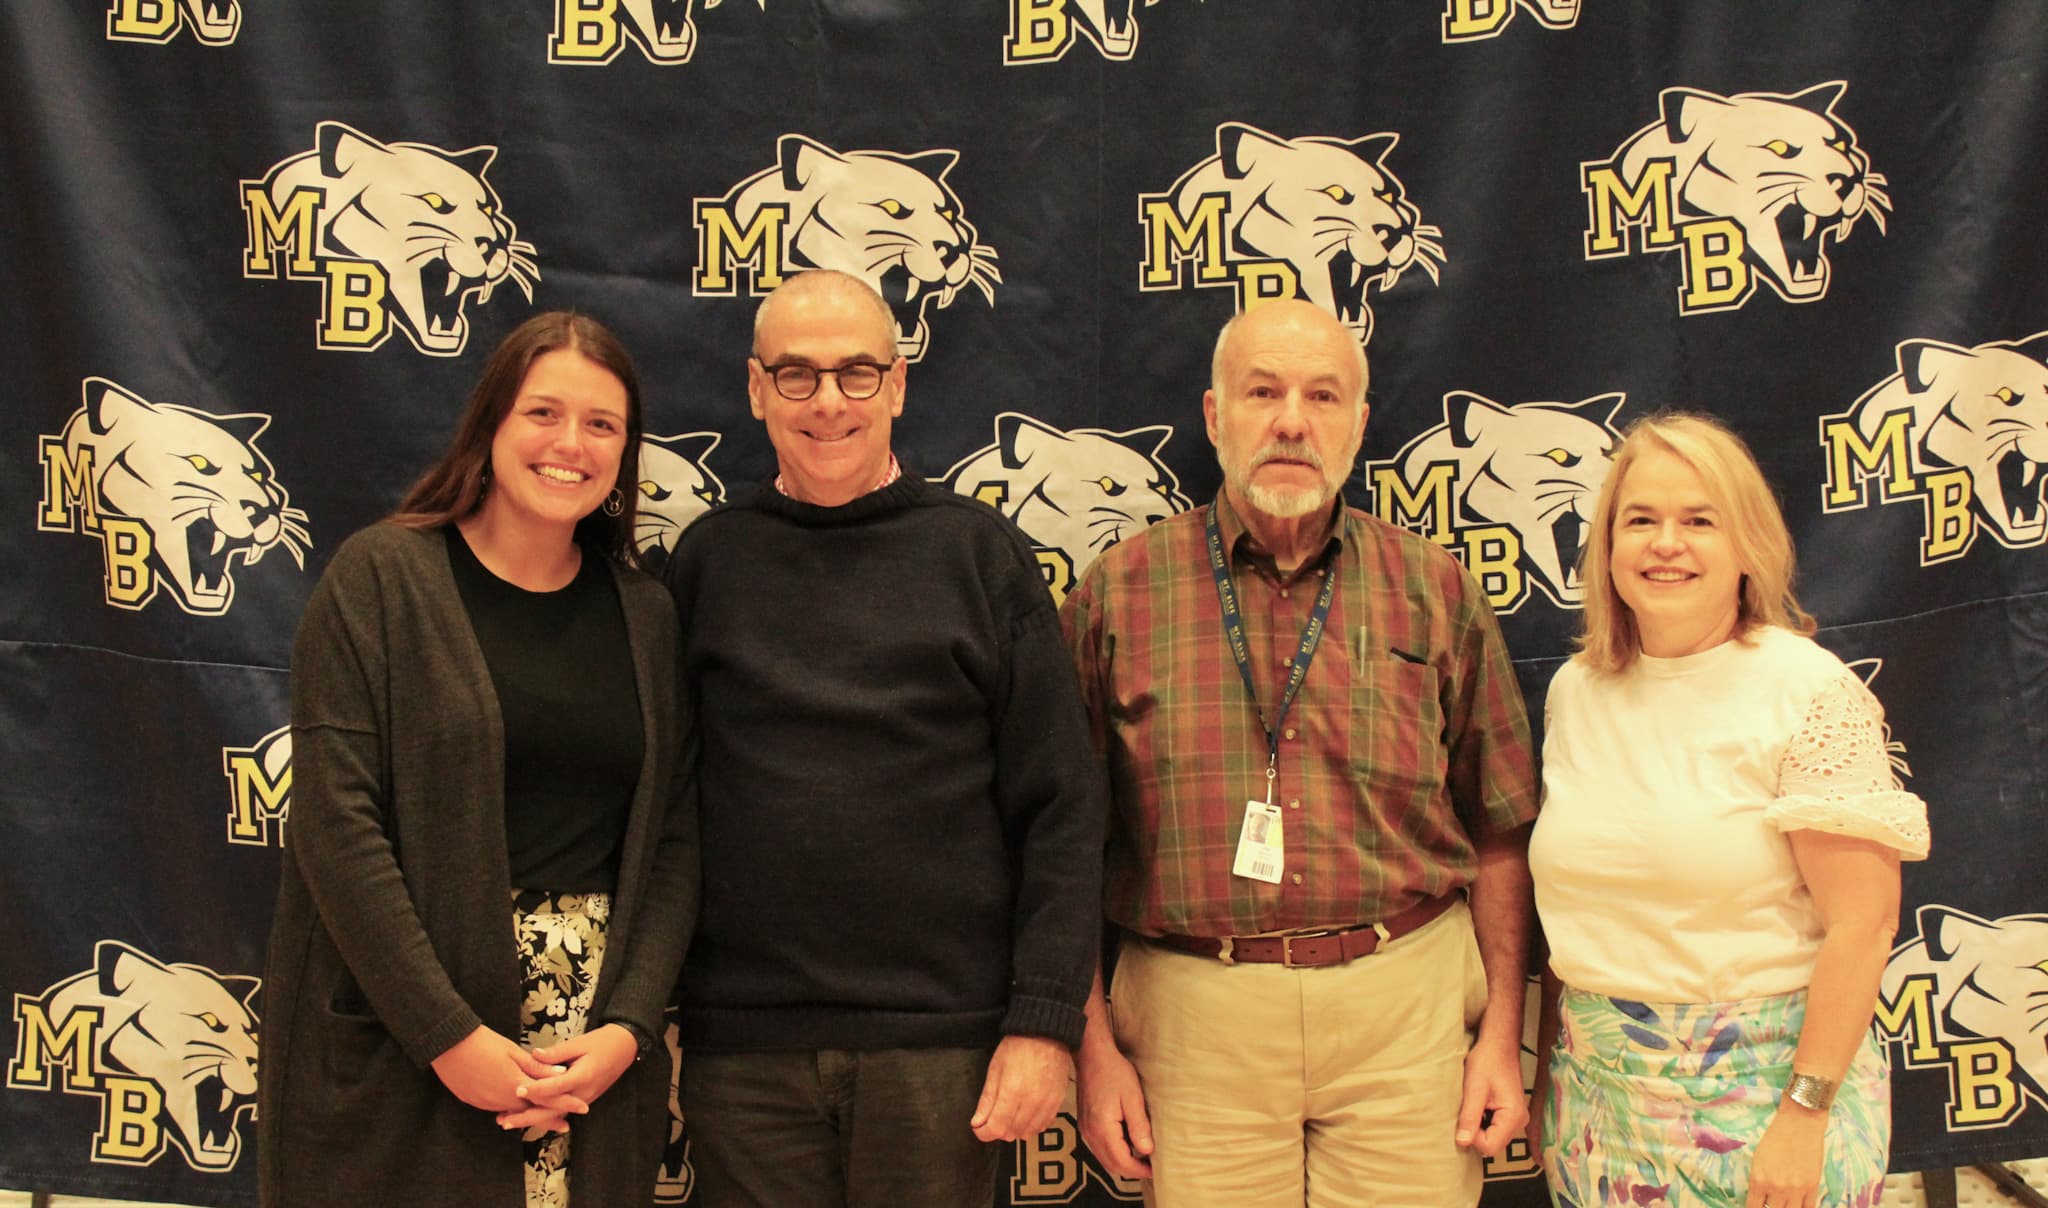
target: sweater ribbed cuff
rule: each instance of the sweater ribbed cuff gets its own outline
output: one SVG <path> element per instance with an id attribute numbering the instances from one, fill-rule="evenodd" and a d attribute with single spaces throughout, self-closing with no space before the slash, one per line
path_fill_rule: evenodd
<path id="1" fill-rule="evenodd" d="M 1020 981 L 1014 989 L 1000 1029 L 1003 1033 L 1046 1037 L 1057 1041 L 1072 1049 L 1078 1049 L 1085 1029 L 1085 1015 L 1079 1006 L 1054 998 L 1027 992 L 1026 983 Z M 1056 986 L 1045 984 L 1030 989 L 1058 990 Z"/>
<path id="2" fill-rule="evenodd" d="M 460 1010 L 453 1012 L 430 1030 L 408 1043 L 401 1041 L 409 1057 L 421 1068 L 429 1068 L 433 1061 L 482 1025 L 481 1019 L 465 1005 Z"/>

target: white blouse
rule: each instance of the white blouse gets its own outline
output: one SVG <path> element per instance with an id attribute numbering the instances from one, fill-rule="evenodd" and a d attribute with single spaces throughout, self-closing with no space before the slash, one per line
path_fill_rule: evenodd
<path id="1" fill-rule="evenodd" d="M 1888 755 L 1880 705 L 1853 671 L 1809 639 L 1774 627 L 1701 653 L 1674 659 L 1641 658 L 1618 676 L 1594 672 L 1576 658 L 1559 670 L 1548 691 L 1543 759 L 1544 803 L 1530 843 L 1529 860 L 1553 969 L 1566 984 L 1593 993 L 1653 1002 L 1713 1002 L 1782 993 L 1807 986 L 1823 934 L 1817 909 L 1799 874 L 1785 831 L 1813 828 L 1896 847 L 1904 860 L 1925 858 L 1929 842 L 1925 804 L 1898 784 Z"/>

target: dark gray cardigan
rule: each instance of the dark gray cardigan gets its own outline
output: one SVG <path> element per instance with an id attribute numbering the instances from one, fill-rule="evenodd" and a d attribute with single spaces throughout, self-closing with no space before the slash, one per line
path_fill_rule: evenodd
<path id="1" fill-rule="evenodd" d="M 281 889 L 266 967 L 259 1100 L 259 1176 L 262 1204 L 290 1208 L 387 1203 L 514 1208 L 524 1203 L 519 1138 L 446 1091 L 427 1064 L 480 1024 L 517 1039 L 519 991 L 503 812 L 503 736 L 494 688 L 453 579 L 442 533 L 376 524 L 340 546 L 307 605 L 294 648 L 292 682 L 293 790 Z M 633 656 L 645 740 L 643 765 L 632 802 L 592 1019 L 624 1018 L 656 1036 L 698 909 L 695 801 L 686 791 L 674 688 L 678 628 L 667 591 L 646 576 L 620 569 L 616 577 Z M 634 1066 L 571 1128 L 574 1199 L 587 1205 L 647 1203 L 667 1130 L 668 1063 L 653 1059 Z"/>

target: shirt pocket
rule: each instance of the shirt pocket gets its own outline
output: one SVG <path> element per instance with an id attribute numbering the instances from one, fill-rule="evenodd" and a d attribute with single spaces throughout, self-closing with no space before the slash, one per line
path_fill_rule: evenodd
<path id="1" fill-rule="evenodd" d="M 1444 721 L 1439 695 L 1439 678 L 1434 666 L 1390 657 L 1360 661 L 1349 689 L 1348 760 L 1353 780 L 1363 785 L 1376 812 L 1425 803 L 1440 794 L 1445 778 Z"/>

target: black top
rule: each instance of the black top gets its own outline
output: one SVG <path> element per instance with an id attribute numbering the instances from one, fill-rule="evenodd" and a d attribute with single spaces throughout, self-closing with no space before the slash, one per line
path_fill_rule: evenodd
<path id="1" fill-rule="evenodd" d="M 994 510 L 909 476 L 838 508 L 812 507 L 764 487 L 697 520 L 681 537 L 666 573 L 683 621 L 682 687 L 697 717 L 703 897 L 700 925 L 680 985 L 684 1045 L 709 1050 L 976 1046 L 1015 1032 L 1077 1042 L 1099 938 L 1101 851 L 1105 804 L 1071 659 L 1062 645 L 1054 606 L 1026 540 Z"/>
<path id="2" fill-rule="evenodd" d="M 531 592 L 498 578 L 478 560 L 455 524 L 445 528 L 456 583 L 495 687 L 503 720 L 505 759 L 505 823 L 513 886 L 552 892 L 612 892 L 617 882 L 620 840 L 645 750 L 629 644 L 617 589 L 600 556 L 586 551 L 573 582 L 555 592 Z"/>

